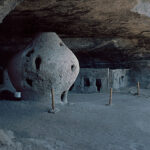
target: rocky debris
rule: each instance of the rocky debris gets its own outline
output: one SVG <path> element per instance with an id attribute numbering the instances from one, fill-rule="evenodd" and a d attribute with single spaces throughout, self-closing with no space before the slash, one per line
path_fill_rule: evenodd
<path id="1" fill-rule="evenodd" d="M 65 149 L 67 150 L 71 148 L 72 147 L 67 146 L 63 141 L 61 141 L 54 139 L 50 138 L 52 139 L 41 139 L 29 138 L 25 138 L 27 139 L 22 139 L 23 146 L 23 150 L 60 150 Z"/>
<path id="2" fill-rule="evenodd" d="M 7 149 L 12 150 L 24 150 L 22 148 L 22 144 L 19 142 L 17 142 L 13 132 L 8 130 L 9 131 L 5 131 L 1 129 L 0 130 L 0 150 L 9 150 Z"/>
<path id="3" fill-rule="evenodd" d="M 145 89 L 141 88 L 140 91 L 140 92 L 138 96 L 143 97 L 149 98 L 150 96 L 149 89 Z M 136 96 L 137 94 L 137 88 L 135 87 L 131 87 L 128 89 L 128 93 L 130 93 L 132 95 Z"/>
<path id="4" fill-rule="evenodd" d="M 9 130 L 4 130 L 0 129 L 0 150 L 56 150 L 69 149 L 69 147 L 62 141 L 61 141 L 54 139 L 50 138 L 52 139 L 43 139 L 27 138 L 23 138 L 17 139 L 19 138 L 15 137 L 13 132 Z"/>
<path id="5" fill-rule="evenodd" d="M 133 95 L 137 95 L 137 88 L 136 87 L 132 87 L 128 89 L 128 92 Z"/>
<path id="6" fill-rule="evenodd" d="M 4 130 L 0 129 L 0 145 L 3 146 L 3 145 L 6 146 L 4 145 L 9 146 L 14 146 L 14 144 L 12 140 L 13 138 L 14 140 L 14 137 L 13 132 L 9 131 L 7 131 L 5 132 Z"/>

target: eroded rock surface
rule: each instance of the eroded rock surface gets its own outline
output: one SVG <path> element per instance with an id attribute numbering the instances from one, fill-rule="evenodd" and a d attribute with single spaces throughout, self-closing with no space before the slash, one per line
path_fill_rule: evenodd
<path id="1" fill-rule="evenodd" d="M 53 87 L 54 91 L 55 97 L 57 103 L 63 102 L 67 102 L 67 94 L 69 89 L 74 82 L 79 72 L 79 64 L 77 59 L 73 53 L 67 47 L 58 36 L 54 33 L 46 32 L 48 33 L 40 33 L 36 39 L 34 40 L 32 44 L 28 46 L 25 50 L 23 50 L 16 55 L 9 64 L 8 71 L 11 80 L 16 90 L 22 92 L 23 98 L 23 99 L 40 100 L 50 100 L 50 92 Z"/>
<path id="2" fill-rule="evenodd" d="M 28 31 L 44 30 L 49 31 L 54 31 L 59 34 L 62 34 L 79 37 L 93 36 L 102 37 L 112 37 L 116 36 L 121 37 L 150 37 L 149 30 L 150 19 L 149 16 L 149 10 L 150 0 L 131 0 L 133 1 L 127 0 L 128 1 L 120 0 L 85 0 L 80 1 L 76 0 L 62 0 L 64 1 L 56 0 L 44 0 L 36 1 L 24 0 L 24 2 L 17 6 L 15 10 L 5 19 L 5 28 L 11 23 L 12 26 L 11 31 L 17 31 L 21 32 Z M 14 29 L 13 26 L 18 26 Z"/>
<path id="3" fill-rule="evenodd" d="M 22 0 L 0 0 L 0 23 L 2 23 L 3 19 L 15 8 L 19 3 L 20 5 L 20 2 L 24 1 Z"/>

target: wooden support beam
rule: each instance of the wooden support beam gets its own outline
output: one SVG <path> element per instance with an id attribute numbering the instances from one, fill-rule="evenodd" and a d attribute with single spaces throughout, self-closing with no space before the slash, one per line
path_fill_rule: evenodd
<path id="1" fill-rule="evenodd" d="M 110 88 L 110 94 L 108 106 L 109 105 L 113 104 L 112 103 L 112 94 L 113 90 L 114 89 Z"/>

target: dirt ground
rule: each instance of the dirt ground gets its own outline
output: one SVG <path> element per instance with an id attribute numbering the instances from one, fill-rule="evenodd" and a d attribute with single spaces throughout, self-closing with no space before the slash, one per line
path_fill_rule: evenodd
<path id="1" fill-rule="evenodd" d="M 130 94 L 113 93 L 113 102 L 112 106 L 107 106 L 109 95 L 108 93 L 103 94 L 99 93 L 95 94 L 69 94 L 69 104 L 62 106 L 56 106 L 61 110 L 55 114 L 51 114 L 47 112 L 50 104 L 46 103 L 29 101 L 0 101 L 0 150 L 69 150 L 150 150 L 150 97 L 142 95 L 140 96 L 135 96 Z"/>

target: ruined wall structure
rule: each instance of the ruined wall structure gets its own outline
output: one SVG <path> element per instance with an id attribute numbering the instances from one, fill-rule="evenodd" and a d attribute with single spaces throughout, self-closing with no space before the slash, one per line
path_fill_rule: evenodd
<path id="1" fill-rule="evenodd" d="M 79 75 L 76 81 L 72 86 L 70 90 L 70 91 L 75 92 L 87 93 L 102 92 L 107 92 L 110 87 L 111 87 L 115 90 L 120 90 L 121 88 L 125 88 L 129 86 L 130 84 L 129 82 L 130 78 L 130 70 L 128 69 L 108 69 L 110 68 L 103 69 L 99 69 L 85 68 L 81 68 Z"/>

